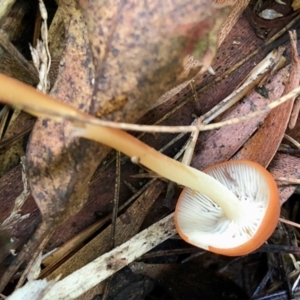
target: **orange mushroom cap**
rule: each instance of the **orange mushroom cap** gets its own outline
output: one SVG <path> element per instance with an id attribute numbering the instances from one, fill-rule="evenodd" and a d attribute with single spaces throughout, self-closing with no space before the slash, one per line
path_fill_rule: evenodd
<path id="1" fill-rule="evenodd" d="M 231 256 L 245 255 L 257 249 L 270 237 L 277 225 L 280 212 L 279 192 L 275 181 L 272 176 L 267 170 L 257 163 L 245 160 L 234 160 L 215 165 L 204 170 L 204 172 L 213 177 L 224 185 L 235 194 L 241 203 L 241 211 L 234 212 L 239 216 L 233 220 L 229 219 L 220 206 L 215 203 L 209 198 L 200 192 L 194 191 L 188 188 L 184 188 L 179 198 L 175 211 L 175 226 L 180 236 L 187 242 L 201 248 L 220 254 Z M 207 189 L 215 189 L 212 186 Z"/>

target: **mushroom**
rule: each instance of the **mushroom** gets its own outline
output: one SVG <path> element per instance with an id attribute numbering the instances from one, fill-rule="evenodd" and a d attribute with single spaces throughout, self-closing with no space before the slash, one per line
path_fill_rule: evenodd
<path id="1" fill-rule="evenodd" d="M 222 197 L 216 201 L 206 195 L 206 190 L 211 190 L 215 191 L 216 186 L 206 186 L 202 192 L 195 191 L 189 188 L 184 188 L 179 198 L 175 211 L 175 224 L 177 231 L 181 237 L 187 242 L 198 247 L 220 254 L 231 256 L 245 255 L 259 248 L 269 237 L 273 232 L 276 227 L 279 218 L 280 208 L 278 188 L 271 174 L 259 164 L 252 161 L 242 160 L 234 160 L 215 165 L 204 170 L 204 172 L 217 180 L 223 185 L 227 187 L 238 199 L 240 205 L 238 210 L 233 206 L 229 197 Z M 227 211 L 231 212 L 233 218 L 228 218 Z"/>
<path id="2" fill-rule="evenodd" d="M 125 154 L 165 178 L 189 188 L 183 191 L 176 209 L 176 226 L 181 236 L 187 241 L 203 248 L 229 255 L 238 255 L 248 253 L 260 246 L 274 230 L 278 219 L 279 211 L 278 190 L 272 177 L 264 168 L 252 162 L 235 162 L 220 164 L 218 168 L 214 167 L 207 169 L 205 173 L 183 164 L 162 154 L 124 131 L 118 129 L 105 127 L 100 124 L 98 119 L 71 106 L 60 102 L 53 98 L 38 91 L 31 87 L 0 73 L 0 93 L 1 101 L 24 108 L 33 115 L 40 117 L 49 117 L 59 121 L 65 119 L 70 120 L 74 128 L 74 136 L 90 139 L 107 145 Z M 256 202 L 252 200 L 245 201 L 245 197 L 249 195 L 265 196 L 263 202 Z M 219 237 L 218 242 L 216 236 L 208 232 L 212 227 L 215 232 L 219 230 L 225 234 Z M 206 221 L 199 219 L 202 224 L 198 224 L 197 219 L 188 220 L 191 216 L 196 217 L 206 215 Z M 201 195 L 204 205 L 198 201 L 192 200 L 191 195 Z M 198 234 L 194 225 L 203 229 L 202 233 Z M 229 243 L 230 236 L 236 236 L 234 242 Z M 247 242 L 246 236 L 250 237 L 253 233 L 253 238 Z M 258 173 L 257 180 L 250 176 Z M 268 224 L 267 229 L 259 225 Z M 264 212 L 272 212 L 265 216 Z M 220 241 L 225 241 L 226 246 Z M 239 183 L 241 187 L 233 183 Z M 198 210 L 195 208 L 198 202 Z M 245 191 L 241 190 L 244 185 Z M 185 200 L 185 193 L 188 200 Z M 216 229 L 212 225 L 217 225 Z M 233 191 L 229 190 L 233 187 Z"/>
<path id="3" fill-rule="evenodd" d="M 123 131 L 118 129 L 101 126 L 98 119 L 75 108 L 67 104 L 62 103 L 48 95 L 44 94 L 25 84 L 19 81 L 0 74 L 0 93 L 1 101 L 17 106 L 38 117 L 49 117 L 59 121 L 65 119 L 70 120 L 74 130 L 74 136 L 90 139 L 102 143 L 115 149 L 125 154 L 141 164 L 165 178 L 184 186 L 203 193 L 221 206 L 228 218 L 234 220 L 239 217 L 235 212 L 240 211 L 243 207 L 237 197 L 222 184 L 212 177 L 202 172 L 177 161 L 162 154 L 131 135 Z M 226 205 L 227 201 L 231 203 L 230 207 Z"/>

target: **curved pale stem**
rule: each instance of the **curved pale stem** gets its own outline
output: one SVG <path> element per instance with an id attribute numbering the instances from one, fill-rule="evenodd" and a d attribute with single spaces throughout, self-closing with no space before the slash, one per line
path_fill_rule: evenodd
<path id="1" fill-rule="evenodd" d="M 18 105 L 26 109 L 32 114 L 39 117 L 48 117 L 59 121 L 66 118 L 72 120 L 78 120 L 72 122 L 75 131 L 75 135 L 90 139 L 107 145 L 131 157 L 135 157 L 143 165 L 165 178 L 204 194 L 207 196 L 222 208 L 229 219 L 234 220 L 240 219 L 239 212 L 242 211 L 240 203 L 234 194 L 219 182 L 208 175 L 193 168 L 176 161 L 164 155 L 123 131 L 94 124 L 85 123 L 85 121 L 97 121 L 97 119 L 69 105 L 62 103 L 47 95 L 41 93 L 33 88 L 0 73 L 0 99 L 4 102 L 14 105 Z"/>
<path id="2" fill-rule="evenodd" d="M 232 220 L 236 220 L 239 218 L 238 213 L 241 209 L 241 205 L 239 201 L 233 193 L 218 181 L 206 174 L 166 156 L 137 139 L 123 131 L 116 129 L 104 127 L 100 127 L 92 124 L 85 124 L 84 128 L 75 129 L 75 135 L 96 141 L 102 143 L 122 152 L 132 158 L 134 157 L 138 162 L 160 175 L 176 183 L 200 192 L 206 195 L 222 208 L 227 217 Z"/>

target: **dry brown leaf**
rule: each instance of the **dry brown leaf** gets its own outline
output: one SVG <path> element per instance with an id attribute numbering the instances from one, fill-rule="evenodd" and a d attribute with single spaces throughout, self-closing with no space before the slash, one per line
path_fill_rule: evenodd
<path id="1" fill-rule="evenodd" d="M 251 139 L 245 144 L 243 149 L 234 157 L 240 159 L 249 159 L 258 162 L 266 168 L 276 153 L 284 135 L 293 108 L 294 98 L 275 108 L 270 113 L 263 124 Z M 292 61 L 289 74 L 289 78 L 282 95 L 284 95 L 288 93 L 297 87 L 298 87 L 300 79 L 300 61 L 298 57 L 296 32 L 290 34 L 291 39 Z"/>
<path id="2" fill-rule="evenodd" d="M 198 72 L 199 66 L 188 74 L 184 70 L 185 57 L 189 54 L 201 59 L 201 52 L 203 56 L 202 62 L 205 67 L 209 66 L 217 47 L 217 35 L 220 26 L 230 11 L 230 7 L 216 8 L 219 6 L 207 0 L 198 1 L 190 0 L 183 2 L 179 0 L 173 1 L 153 1 L 149 2 L 137 1 L 128 1 L 124 3 L 120 1 L 79 1 L 86 15 L 90 41 L 96 67 L 96 77 L 94 98 L 101 102 L 98 115 L 106 119 L 115 120 L 126 120 L 131 123 L 138 118 L 135 112 L 140 111 L 140 116 L 144 114 L 161 95 Z"/>
<path id="3" fill-rule="evenodd" d="M 200 134 L 200 142 L 197 148 L 200 152 L 196 154 L 192 161 L 192 166 L 193 166 L 199 169 L 203 169 L 214 164 L 230 159 L 243 145 L 261 124 L 267 115 L 265 114 L 237 124 L 226 126 L 211 132 Z M 269 82 L 265 87 L 269 94 L 268 99 L 254 91 L 244 98 L 244 100 L 236 105 L 232 110 L 224 114 L 224 120 L 242 116 L 259 109 L 263 108 L 266 104 L 279 98 L 283 92 L 285 83 L 288 77 L 288 69 L 284 68 L 272 77 Z"/>
<path id="4" fill-rule="evenodd" d="M 299 158 L 284 154 L 277 153 L 268 168 L 272 175 L 275 179 L 276 180 L 281 177 L 294 177 L 299 178 L 300 176 L 300 160 Z M 279 186 L 280 198 L 280 203 L 281 205 L 286 202 L 289 198 L 294 192 L 296 188 L 296 185 L 286 185 L 282 186 Z"/>

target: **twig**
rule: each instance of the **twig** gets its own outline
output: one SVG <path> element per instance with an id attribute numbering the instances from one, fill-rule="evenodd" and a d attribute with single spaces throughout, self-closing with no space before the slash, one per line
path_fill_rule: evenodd
<path id="1" fill-rule="evenodd" d="M 110 249 L 116 248 L 115 247 L 115 241 L 116 227 L 116 223 L 118 212 L 119 201 L 120 185 L 120 180 L 121 172 L 120 167 L 121 169 L 120 163 L 121 159 L 119 150 L 116 153 L 116 174 L 115 191 L 113 205 L 112 219 L 111 230 Z M 112 278 L 112 276 L 106 280 L 102 297 L 102 300 L 106 300 L 109 294 L 109 290 Z"/>
<path id="2" fill-rule="evenodd" d="M 300 224 L 292 221 L 283 219 L 284 218 L 279 218 L 279 221 L 286 224 L 290 225 L 297 228 L 300 228 Z"/>
<path id="3" fill-rule="evenodd" d="M 203 126 L 199 129 L 202 131 L 211 130 L 219 128 L 228 125 L 236 124 L 243 121 L 247 120 L 265 113 L 287 101 L 296 96 L 300 93 L 300 86 L 299 86 L 287 94 L 267 105 L 263 108 L 262 109 L 244 116 L 238 118 L 234 118 L 229 120 L 213 124 Z M 193 126 L 188 126 L 185 128 L 189 128 L 192 130 L 191 131 L 196 129 L 190 127 L 192 127 Z"/>
<path id="4" fill-rule="evenodd" d="M 266 75 L 281 67 L 285 61 L 282 55 L 285 49 L 282 47 L 277 48 L 279 49 L 275 49 L 264 58 L 250 73 L 241 85 L 228 96 L 209 111 L 203 115 L 203 124 L 207 124 L 224 112 L 229 108 L 236 103 L 243 97 L 252 90 L 254 86 L 258 84 Z"/>
<path id="5" fill-rule="evenodd" d="M 255 299 L 260 293 L 264 287 L 265 287 L 271 276 L 274 270 L 272 267 L 271 269 L 269 269 L 263 278 L 260 283 L 255 290 L 251 298 L 251 299 Z"/>
<path id="6" fill-rule="evenodd" d="M 182 162 L 183 163 L 187 165 L 190 165 L 194 152 L 195 147 L 198 139 L 199 134 L 199 130 L 197 131 L 192 132 L 191 137 L 189 140 L 183 155 Z M 194 121 L 194 124 L 198 127 L 200 127 L 203 121 L 203 120 L 202 116 Z"/>
<path id="7" fill-rule="evenodd" d="M 300 142 L 299 144 L 296 140 L 289 136 L 290 135 L 285 134 L 284 137 L 285 138 L 295 145 L 300 151 Z"/>
<path id="8" fill-rule="evenodd" d="M 119 200 L 120 186 L 121 168 L 121 164 L 120 162 L 121 160 L 119 151 L 117 151 L 116 156 L 116 174 L 115 191 L 113 204 L 112 221 L 111 240 L 111 244 L 110 246 L 112 250 L 115 246 L 115 241 L 116 225 L 116 221 L 118 213 L 119 207 Z"/>
<path id="9" fill-rule="evenodd" d="M 154 132 L 186 132 L 210 130 L 224 126 L 238 123 L 265 113 L 296 96 L 300 93 L 300 86 L 296 88 L 289 93 L 268 105 L 262 109 L 244 116 L 209 125 L 201 125 L 200 128 L 196 125 L 184 126 L 153 126 L 111 122 L 97 119 L 76 109 L 69 105 L 57 101 L 47 95 L 40 93 L 34 89 L 18 81 L 1 74 L 0 75 L 0 79 L 2 83 L 0 87 L 0 93 L 5 102 L 13 105 L 17 105 L 22 108 L 37 116 L 52 116 L 56 121 L 68 120 L 72 121 L 75 126 L 82 127 L 83 124 L 92 124 L 101 127 L 120 128 L 118 129 L 128 130 Z"/>
<path id="10" fill-rule="evenodd" d="M 203 87 L 198 88 L 194 92 L 192 88 L 192 95 L 189 94 L 185 100 L 181 101 L 179 105 L 176 106 L 176 107 L 166 114 L 160 119 L 155 122 L 155 124 L 159 124 L 170 117 L 173 114 L 192 100 L 195 93 L 196 91 L 199 95 L 215 84 L 221 81 L 227 77 L 241 66 L 252 58 L 266 48 L 291 28 L 300 18 L 300 14 L 297 16 L 288 24 L 281 30 L 271 38 L 268 40 L 262 45 L 252 52 L 247 56 L 238 62 L 221 75 L 215 78 L 209 83 Z M 139 138 L 140 138 L 144 135 L 146 131 L 140 135 Z"/>
<path id="11" fill-rule="evenodd" d="M 295 101 L 293 109 L 290 120 L 289 127 L 291 129 L 293 129 L 295 126 L 298 119 L 300 108 L 300 97 L 298 96 L 295 100 Z"/>
<path id="12" fill-rule="evenodd" d="M 300 179 L 296 178 L 295 178 L 279 177 L 275 179 L 277 180 L 275 181 L 278 181 L 283 184 L 287 184 L 289 185 L 293 184 L 296 185 L 300 185 Z"/>

